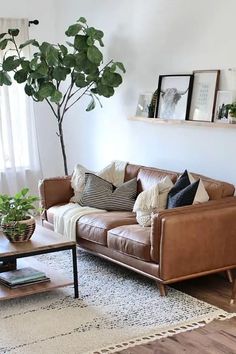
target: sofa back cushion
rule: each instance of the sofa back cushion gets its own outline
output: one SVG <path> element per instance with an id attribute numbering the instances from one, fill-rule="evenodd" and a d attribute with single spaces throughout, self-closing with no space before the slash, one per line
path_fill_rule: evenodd
<path id="1" fill-rule="evenodd" d="M 125 182 L 134 178 L 137 177 L 139 171 L 142 166 L 141 165 L 127 164 L 125 169 L 125 173 L 124 182 Z"/>
<path id="2" fill-rule="evenodd" d="M 137 179 L 138 181 L 138 193 L 142 192 L 142 191 L 150 189 L 162 180 L 167 176 L 169 176 L 172 182 L 175 183 L 178 177 L 177 173 L 169 171 L 158 169 L 141 167 L 138 173 Z"/>
<path id="3" fill-rule="evenodd" d="M 207 192 L 209 196 L 209 200 L 216 200 L 227 197 L 233 196 L 234 194 L 235 189 L 233 185 L 229 183 L 209 178 L 208 177 L 193 173 L 191 173 L 194 178 L 197 179 L 201 179 Z"/>
<path id="4" fill-rule="evenodd" d="M 137 176 L 138 182 L 138 193 L 151 188 L 166 176 L 168 175 L 171 179 L 174 184 L 177 179 L 181 174 L 176 172 L 154 168 L 137 165 L 127 164 L 125 174 L 125 181 L 129 180 Z M 205 176 L 194 173 L 191 173 L 195 180 L 201 179 L 207 192 L 209 196 L 209 200 L 215 200 L 227 197 L 233 196 L 235 189 L 233 185 L 229 183 L 209 178 Z"/>

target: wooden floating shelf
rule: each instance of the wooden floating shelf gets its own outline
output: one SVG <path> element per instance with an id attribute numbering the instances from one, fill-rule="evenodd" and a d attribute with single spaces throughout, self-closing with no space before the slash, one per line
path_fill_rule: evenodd
<path id="1" fill-rule="evenodd" d="M 170 119 L 150 118 L 138 116 L 132 116 L 134 117 L 129 117 L 129 120 L 136 121 L 140 121 L 153 124 L 172 125 L 178 125 L 197 126 L 203 126 L 213 128 L 227 128 L 229 129 L 236 128 L 236 124 L 226 123 L 211 122 L 199 121 L 184 120 Z"/>

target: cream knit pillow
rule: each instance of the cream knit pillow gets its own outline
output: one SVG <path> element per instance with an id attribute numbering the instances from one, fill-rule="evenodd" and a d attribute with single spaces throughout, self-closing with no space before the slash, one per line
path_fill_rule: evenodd
<path id="1" fill-rule="evenodd" d="M 137 198 L 134 205 L 133 210 L 136 214 L 136 218 L 138 223 L 142 226 L 146 227 L 151 225 L 151 219 L 152 213 L 157 212 L 166 208 L 167 198 L 168 193 L 173 186 L 173 184 L 169 176 L 167 176 L 157 184 L 151 188 L 140 193 Z"/>

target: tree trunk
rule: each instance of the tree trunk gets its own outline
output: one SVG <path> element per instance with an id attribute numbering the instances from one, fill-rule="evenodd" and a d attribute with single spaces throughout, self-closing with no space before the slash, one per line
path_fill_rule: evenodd
<path id="1" fill-rule="evenodd" d="M 60 123 L 58 123 L 59 136 L 61 147 L 62 154 L 63 158 L 64 168 L 65 175 L 68 175 L 67 160 L 65 148 L 64 139 L 63 135 L 62 122 Z"/>

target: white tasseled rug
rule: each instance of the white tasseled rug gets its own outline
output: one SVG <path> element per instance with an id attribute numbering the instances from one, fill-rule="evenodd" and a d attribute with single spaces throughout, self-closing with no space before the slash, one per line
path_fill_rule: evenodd
<path id="1" fill-rule="evenodd" d="M 113 264 L 79 250 L 78 257 L 80 299 L 73 299 L 73 287 L 64 288 L 46 293 L 1 302 L 0 311 L 0 354 L 74 354 L 97 353 L 111 353 L 159 338 L 200 327 L 214 319 L 218 318 L 223 319 L 232 317 L 233 315 L 178 291 L 170 288 L 167 297 L 160 297 L 155 283 L 151 280 Z M 71 272 L 71 262 L 69 253 L 67 251 L 36 257 L 41 261 L 66 273 Z"/>

